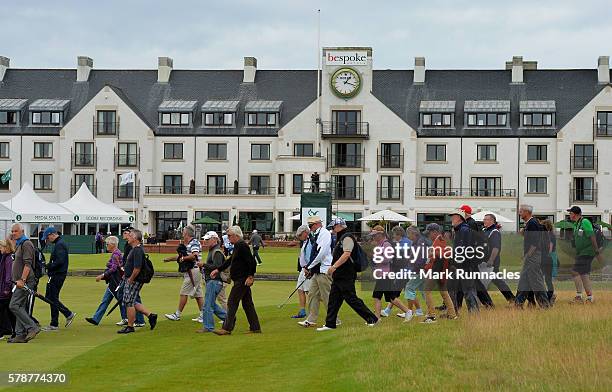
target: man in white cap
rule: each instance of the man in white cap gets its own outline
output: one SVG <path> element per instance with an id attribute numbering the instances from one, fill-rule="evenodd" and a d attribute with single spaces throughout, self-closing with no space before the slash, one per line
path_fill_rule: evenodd
<path id="1" fill-rule="evenodd" d="M 359 245 L 354 237 L 347 229 L 346 221 L 341 218 L 334 218 L 330 224 L 337 236 L 337 243 L 332 253 L 332 264 L 327 271 L 327 275 L 333 278 L 330 290 L 326 320 L 325 325 L 316 331 L 326 331 L 335 329 L 337 324 L 337 316 L 342 303 L 346 301 L 347 304 L 366 321 L 366 325 L 371 327 L 375 326 L 378 320 L 376 316 L 364 303 L 356 294 L 355 283 L 357 276 L 352 260 L 357 260 L 357 253 Z"/>
<path id="2" fill-rule="evenodd" d="M 226 317 L 226 310 L 216 303 L 217 298 L 223 288 L 222 274 L 218 274 L 215 278 L 211 277 L 210 273 L 221 266 L 225 262 L 225 258 L 221 249 L 219 236 L 213 231 L 209 231 L 203 236 L 204 245 L 208 250 L 208 255 L 205 263 L 201 261 L 196 265 L 202 269 L 206 285 L 204 305 L 202 311 L 202 318 L 203 328 L 197 331 L 199 333 L 211 332 L 215 329 L 214 322 L 214 316 L 217 316 L 220 320 L 224 321 Z"/>

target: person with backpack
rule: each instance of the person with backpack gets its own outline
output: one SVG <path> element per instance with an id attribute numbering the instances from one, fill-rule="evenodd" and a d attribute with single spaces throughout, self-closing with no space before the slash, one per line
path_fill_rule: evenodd
<path id="1" fill-rule="evenodd" d="M 304 327 L 311 327 L 316 325 L 318 319 L 320 306 L 322 302 L 327 311 L 329 307 L 329 296 L 332 283 L 332 278 L 327 273 L 332 264 L 332 236 L 329 230 L 325 228 L 319 216 L 310 216 L 307 222 L 310 235 L 306 240 L 312 244 L 312 250 L 309 255 L 304 254 L 302 263 L 307 263 L 303 269 L 305 276 L 309 277 L 310 283 L 308 298 L 308 309 L 309 313 L 306 320 L 297 323 Z M 340 320 L 336 318 L 336 325 L 340 325 Z"/>
<path id="2" fill-rule="evenodd" d="M 478 269 L 473 260 L 469 259 L 464 256 L 468 249 L 473 247 L 472 231 L 466 222 L 467 216 L 464 210 L 459 209 L 450 213 L 451 221 L 454 233 L 453 248 L 453 272 L 458 273 L 462 271 L 469 273 L 477 271 Z M 465 298 L 469 313 L 478 312 L 479 308 L 475 279 L 467 277 L 458 278 L 457 276 L 453 276 L 453 288 L 451 296 L 457 313 L 461 307 L 462 298 Z"/>
<path id="3" fill-rule="evenodd" d="M 206 262 L 199 261 L 197 265 L 203 271 L 205 282 L 205 292 L 204 305 L 202 309 L 202 328 L 195 332 L 204 333 L 214 331 L 214 316 L 217 316 L 220 320 L 225 321 L 227 313 L 224 308 L 216 303 L 217 298 L 223 287 L 223 282 L 219 273 L 215 278 L 211 277 L 211 272 L 220 267 L 225 261 L 224 253 L 221 249 L 219 235 L 214 231 L 209 231 L 203 237 L 204 241 L 204 245 L 208 250 Z"/>
<path id="4" fill-rule="evenodd" d="M 211 278 L 216 279 L 219 274 L 230 267 L 230 274 L 233 285 L 228 298 L 228 308 L 225 320 L 221 329 L 212 331 L 219 336 L 230 335 L 235 326 L 237 309 L 241 301 L 249 324 L 249 333 L 261 333 L 261 329 L 259 321 L 252 298 L 251 286 L 253 285 L 257 265 L 249 246 L 243 238 L 243 232 L 239 226 L 232 226 L 227 231 L 228 237 L 234 246 L 232 256 L 228 259 L 219 267 L 210 273 Z"/>
<path id="5" fill-rule="evenodd" d="M 576 289 L 576 294 L 574 298 L 571 302 L 573 304 L 583 304 L 585 301 L 582 296 L 583 288 L 586 294 L 586 303 L 593 303 L 593 298 L 592 285 L 590 279 L 590 274 L 594 257 L 601 258 L 601 253 L 603 249 L 598 242 L 593 225 L 590 220 L 583 217 L 581 208 L 578 206 L 573 206 L 567 210 L 570 215 L 570 220 L 574 222 L 573 237 L 574 244 L 576 251 L 575 262 L 572 270 L 572 274 Z"/>
<path id="6" fill-rule="evenodd" d="M 69 253 L 68 248 L 63 239 L 54 227 L 51 226 L 45 229 L 43 236 L 46 244 L 53 243 L 54 246 L 49 261 L 46 266 L 47 274 L 49 278 L 46 287 L 45 296 L 54 304 L 50 306 L 51 318 L 49 326 L 43 328 L 42 331 L 57 331 L 59 328 L 59 313 L 61 312 L 66 319 L 65 326 L 66 328 L 70 326 L 76 315 L 76 313 L 68 309 L 60 300 L 60 292 L 67 276 L 69 261 Z"/>
<path id="7" fill-rule="evenodd" d="M 326 331 L 335 329 L 338 313 L 343 302 L 346 301 L 353 310 L 366 321 L 367 326 L 372 327 L 376 325 L 379 319 L 376 316 L 364 303 L 356 294 L 355 283 L 357 277 L 357 273 L 367 269 L 367 259 L 363 250 L 353 235 L 348 230 L 345 219 L 335 217 L 327 227 L 331 227 L 336 234 L 337 238 L 336 244 L 332 252 L 332 264 L 326 273 L 332 278 L 325 326 L 316 329 L 319 331 Z"/>
<path id="8" fill-rule="evenodd" d="M 35 338 L 40 331 L 40 328 L 29 315 L 28 310 L 28 302 L 29 294 L 23 286 L 34 287 L 36 284 L 36 278 L 34 272 L 34 266 L 36 255 L 36 251 L 35 247 L 29 239 L 25 236 L 23 226 L 19 223 L 14 223 L 11 228 L 11 237 L 16 243 L 16 249 L 12 269 L 12 279 L 15 283 L 16 287 L 14 291 L 9 304 L 9 308 L 16 318 L 15 329 L 15 336 L 7 340 L 8 343 L 26 343 Z"/>
<path id="9" fill-rule="evenodd" d="M 515 302 L 516 307 L 522 309 L 524 303 L 529 295 L 529 292 L 533 292 L 536 300 L 541 308 L 548 308 L 550 304 L 548 300 L 544 278 L 541 267 L 543 236 L 546 235 L 544 229 L 533 215 L 533 207 L 529 205 L 521 205 L 519 208 L 519 215 L 525 223 L 523 234 L 524 235 L 523 256 L 523 266 L 520 274 Z"/>
<path id="10" fill-rule="evenodd" d="M 376 282 L 372 296 L 374 299 L 374 312 L 377 318 L 381 318 L 382 306 L 382 298 L 384 297 L 386 302 L 394 305 L 403 311 L 405 315 L 411 315 L 409 308 L 402 303 L 399 298 L 402 290 L 398 290 L 395 280 L 388 277 L 383 277 L 381 274 L 400 271 L 394 271 L 394 263 L 396 258 L 392 255 L 389 259 L 385 256 L 390 254 L 395 255 L 396 250 L 389 240 L 383 227 L 379 225 L 373 227 L 370 233 L 370 237 L 373 243 L 375 251 L 382 259 L 381 261 L 373 260 L 373 275 Z"/>
<path id="11" fill-rule="evenodd" d="M 497 227 L 496 215 L 492 214 L 486 214 L 483 219 L 483 230 L 486 240 L 486 253 L 485 258 L 488 268 L 493 267 L 493 272 L 499 272 L 500 264 L 500 258 L 502 246 L 502 238 L 501 233 Z M 495 285 L 509 304 L 514 304 L 515 296 L 505 280 L 496 278 L 490 282 Z"/>
<path id="12" fill-rule="evenodd" d="M 139 229 L 134 229 L 129 232 L 128 239 L 129 243 L 132 248 L 128 256 L 124 266 L 123 297 L 122 301 L 127 310 L 128 324 L 116 333 L 122 334 L 135 333 L 134 324 L 137 311 L 147 316 L 151 331 L 155 328 L 158 318 L 157 314 L 151 312 L 140 303 L 135 302 L 146 280 L 149 280 L 152 274 L 150 263 L 145 254 L 142 244 L 142 233 Z"/>
<path id="13" fill-rule="evenodd" d="M 183 243 L 185 246 L 184 254 L 179 256 L 178 260 L 174 257 L 167 258 L 163 261 L 178 261 L 179 265 L 179 272 L 183 272 L 183 280 L 179 295 L 179 301 L 176 312 L 169 314 L 165 314 L 166 318 L 172 321 L 179 321 L 189 298 L 190 297 L 195 299 L 199 310 L 203 308 L 204 303 L 202 285 L 202 275 L 197 264 L 200 260 L 201 246 L 200 241 L 195 236 L 195 229 L 191 226 L 187 226 L 182 229 Z"/>
<path id="14" fill-rule="evenodd" d="M 123 229 L 122 233 L 122 237 L 125 242 L 122 255 L 122 259 L 121 268 L 123 273 L 123 266 L 126 264 L 127 258 L 132 248 L 129 243 L 129 236 L 130 232 L 135 229 L 131 226 L 130 226 Z M 118 326 L 127 326 L 127 313 L 124 305 L 122 303 L 120 307 L 121 320 L 115 324 Z M 136 312 L 136 317 L 134 326 L 138 328 L 146 326 L 143 313 Z M 123 293 L 122 286 L 116 291 L 116 295 L 118 299 L 122 299 Z M 135 300 L 136 303 L 143 303 L 139 293 Z"/>

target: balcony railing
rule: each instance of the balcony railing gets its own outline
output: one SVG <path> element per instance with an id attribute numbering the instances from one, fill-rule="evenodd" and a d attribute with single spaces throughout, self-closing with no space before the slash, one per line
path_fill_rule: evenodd
<path id="1" fill-rule="evenodd" d="M 119 167 L 124 168 L 126 167 L 131 168 L 140 168 L 140 153 L 127 154 L 123 154 L 115 153 L 115 158 L 114 160 L 115 164 L 115 168 Z"/>
<path id="2" fill-rule="evenodd" d="M 349 122 L 327 121 L 321 121 L 322 137 L 324 138 L 337 137 L 358 138 L 362 138 L 366 139 L 369 138 L 369 122 Z"/>
<path id="3" fill-rule="evenodd" d="M 199 195 L 203 196 L 216 195 L 240 195 L 265 196 L 274 195 L 276 191 L 276 187 L 217 187 L 195 186 L 145 186 L 145 195 Z"/>
<path id="4" fill-rule="evenodd" d="M 570 172 L 577 171 L 593 171 L 598 172 L 598 154 L 593 155 L 571 155 L 570 162 Z"/>
<path id="5" fill-rule="evenodd" d="M 598 195 L 597 188 L 584 189 L 586 188 L 570 188 L 570 204 L 576 203 L 589 204 L 597 204 Z"/>
<path id="6" fill-rule="evenodd" d="M 594 138 L 599 137 L 612 137 L 612 124 L 597 124 L 597 120 L 595 119 L 593 124 L 593 128 Z"/>
<path id="7" fill-rule="evenodd" d="M 360 187 L 343 187 L 335 185 L 333 182 L 327 181 L 321 181 L 317 183 L 314 183 L 310 181 L 303 182 L 302 193 L 307 193 L 330 192 L 333 200 L 364 200 L 364 186 L 363 181 Z"/>
<path id="8" fill-rule="evenodd" d="M 403 170 L 404 158 L 403 154 L 399 155 L 394 154 L 392 155 L 377 155 L 377 169 L 398 169 Z"/>
<path id="9" fill-rule="evenodd" d="M 405 187 L 401 186 L 396 187 L 377 187 L 377 196 L 378 201 L 403 201 L 404 188 Z"/>
<path id="10" fill-rule="evenodd" d="M 94 120 L 93 124 L 93 128 L 97 136 L 98 135 L 117 135 L 119 128 L 119 121 L 111 122 L 104 122 L 106 121 L 100 122 Z"/>
<path id="11" fill-rule="evenodd" d="M 365 154 L 359 154 L 355 155 L 353 154 L 328 154 L 327 161 L 328 168 L 364 168 L 365 160 Z"/>
<path id="12" fill-rule="evenodd" d="M 80 189 L 81 185 L 76 185 L 72 184 L 71 187 L 71 194 L 70 192 L 71 197 L 75 195 L 78 190 Z M 97 186 L 93 185 L 87 185 L 88 188 L 93 195 L 97 197 Z"/>
<path id="13" fill-rule="evenodd" d="M 85 167 L 90 168 L 95 168 L 97 163 L 97 153 L 73 153 L 71 160 L 71 169 L 76 168 L 74 167 L 81 168 Z"/>
<path id="14" fill-rule="evenodd" d="M 516 197 L 516 189 L 481 189 L 459 188 L 415 188 L 415 197 L 509 197 L 513 198 Z"/>

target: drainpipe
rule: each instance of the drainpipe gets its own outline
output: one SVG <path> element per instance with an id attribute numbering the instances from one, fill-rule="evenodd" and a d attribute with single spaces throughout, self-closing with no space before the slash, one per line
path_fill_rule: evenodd
<path id="1" fill-rule="evenodd" d="M 515 217 L 517 217 L 516 229 L 518 233 L 519 232 L 520 226 L 520 219 L 518 218 L 518 214 L 520 203 L 519 199 L 520 195 L 520 169 L 521 147 L 521 139 L 522 138 L 518 137 L 517 160 L 517 183 L 516 206 L 516 212 Z"/>
<path id="2" fill-rule="evenodd" d="M 463 187 L 463 162 L 463 137 L 461 137 L 460 140 L 460 184 L 459 191 L 461 194 Z"/>

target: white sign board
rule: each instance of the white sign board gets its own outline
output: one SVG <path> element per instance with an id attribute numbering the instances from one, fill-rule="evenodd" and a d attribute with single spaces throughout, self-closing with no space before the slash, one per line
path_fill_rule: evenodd
<path id="1" fill-rule="evenodd" d="M 367 51 L 326 51 L 325 54 L 325 65 L 339 65 L 343 66 L 354 65 L 367 65 Z"/>
<path id="2" fill-rule="evenodd" d="M 301 216 L 301 220 L 302 224 L 307 224 L 307 220 L 309 216 L 316 216 L 320 217 L 324 227 L 327 223 L 327 208 L 323 207 L 303 207 L 302 210 Z"/>

